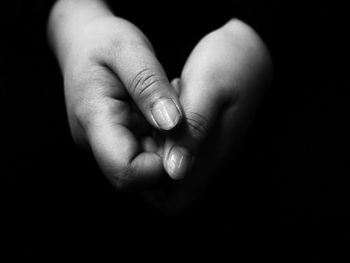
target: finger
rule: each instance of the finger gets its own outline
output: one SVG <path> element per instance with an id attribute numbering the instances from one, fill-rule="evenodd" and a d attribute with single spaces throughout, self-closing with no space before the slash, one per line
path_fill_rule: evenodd
<path id="1" fill-rule="evenodd" d="M 163 173 L 162 161 L 160 156 L 155 152 L 150 151 L 146 152 L 141 151 L 140 147 L 133 135 L 129 130 L 122 125 L 117 123 L 112 123 L 107 119 L 98 122 L 93 125 L 94 127 L 89 129 L 88 139 L 95 157 L 99 165 L 110 181 L 120 190 L 139 188 L 146 188 L 160 180 Z"/>
<path id="2" fill-rule="evenodd" d="M 191 170 L 190 176 L 185 176 L 184 180 L 178 180 L 175 185 L 171 184 L 167 185 L 157 191 L 148 192 L 143 197 L 157 208 L 171 215 L 177 214 L 195 203 L 205 191 L 211 179 L 215 176 L 223 174 L 227 174 L 225 168 L 225 163 L 232 165 L 232 161 L 235 161 L 234 157 L 239 151 L 245 132 L 242 128 L 246 126 L 243 119 L 236 116 L 240 114 L 237 107 L 232 106 L 220 111 L 220 119 L 212 126 L 210 134 L 206 135 L 205 142 L 201 148 L 206 150 L 197 151 L 195 161 Z"/>
<path id="3" fill-rule="evenodd" d="M 108 64 L 121 80 L 134 101 L 150 124 L 159 129 L 164 130 L 170 130 L 177 126 L 181 121 L 182 117 L 182 110 L 176 93 L 172 88 L 162 67 L 155 56 L 153 52 L 148 46 L 141 44 L 122 44 L 115 48 L 113 55 L 107 57 Z"/>
<path id="4" fill-rule="evenodd" d="M 172 86 L 178 96 L 179 96 L 181 92 L 180 87 L 181 89 L 180 82 L 181 84 L 180 79 L 181 78 L 176 78 L 172 80 L 171 83 Z"/>
<path id="5" fill-rule="evenodd" d="M 165 146 L 165 150 L 164 167 L 171 178 L 176 179 L 180 179 L 184 177 L 193 164 L 194 157 L 199 150 L 202 143 L 210 132 L 223 106 L 223 100 L 217 91 L 201 81 L 185 81 L 187 82 L 182 82 L 180 100 L 182 104 L 184 112 L 184 121 L 181 127 L 174 136 L 169 137 Z"/>

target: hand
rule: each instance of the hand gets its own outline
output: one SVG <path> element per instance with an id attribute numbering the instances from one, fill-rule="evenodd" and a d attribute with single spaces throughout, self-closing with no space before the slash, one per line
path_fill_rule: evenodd
<path id="1" fill-rule="evenodd" d="M 77 144 L 85 147 L 91 150 L 103 172 L 118 189 L 137 187 L 143 188 L 156 183 L 164 177 L 162 158 L 163 147 L 157 143 L 153 130 L 170 130 L 174 128 L 182 121 L 182 110 L 176 93 L 171 86 L 162 67 L 155 56 L 150 43 L 140 30 L 130 23 L 113 15 L 102 1 L 95 0 L 87 1 L 71 1 L 58 1 L 51 13 L 49 23 L 49 38 L 52 46 L 58 58 L 64 80 L 67 110 L 72 134 Z"/>
<path id="2" fill-rule="evenodd" d="M 272 67 L 269 53 L 262 41 L 250 27 L 238 20 L 231 20 L 224 26 L 206 36 L 199 42 L 186 62 L 180 78 L 172 82 L 179 95 L 185 118 L 179 129 L 169 134 L 166 141 L 164 152 L 164 166 L 171 178 L 182 180 L 159 189 L 156 193 L 146 194 L 146 198 L 162 209 L 170 213 L 175 213 L 190 205 L 200 196 L 213 176 L 217 175 L 216 171 L 227 155 L 237 153 L 245 133 L 255 113 L 261 97 L 269 83 L 272 73 Z"/>

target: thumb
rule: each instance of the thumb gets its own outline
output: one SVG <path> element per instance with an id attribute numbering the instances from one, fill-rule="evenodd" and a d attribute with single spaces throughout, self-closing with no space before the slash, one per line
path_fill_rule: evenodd
<path id="1" fill-rule="evenodd" d="M 106 58 L 107 63 L 112 70 L 120 79 L 133 100 L 150 124 L 161 130 L 170 130 L 180 124 L 182 117 L 182 110 L 176 92 L 172 89 L 165 72 L 163 68 L 157 59 L 152 49 L 145 44 L 125 44 L 120 47 L 115 47 L 113 55 Z"/>
<path id="2" fill-rule="evenodd" d="M 180 179 L 184 177 L 193 164 L 194 156 L 200 151 L 205 139 L 211 131 L 222 109 L 224 104 L 219 92 L 215 88 L 211 88 L 201 81 L 177 81 L 172 83 L 178 85 L 177 89 L 180 93 L 180 100 L 184 113 L 184 119 L 181 127 L 168 137 L 164 151 L 164 168 L 172 179 Z"/>

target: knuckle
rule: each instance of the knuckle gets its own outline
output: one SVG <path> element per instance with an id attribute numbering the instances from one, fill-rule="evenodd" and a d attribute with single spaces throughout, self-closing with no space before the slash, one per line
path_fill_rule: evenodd
<path id="1" fill-rule="evenodd" d="M 133 189 L 133 178 L 135 178 L 135 171 L 129 166 L 127 166 L 119 171 L 117 174 L 113 173 L 114 184 L 116 188 L 119 192 L 128 192 Z"/>
<path id="2" fill-rule="evenodd" d="M 146 99 L 153 96 L 157 91 L 157 87 L 161 84 L 165 82 L 165 80 L 152 70 L 147 68 L 138 72 L 133 79 L 130 86 L 132 94 L 137 97 L 141 97 Z"/>
<path id="3" fill-rule="evenodd" d="M 201 114 L 194 112 L 191 111 L 186 113 L 186 121 L 188 130 L 191 137 L 197 141 L 201 141 L 207 135 L 209 131 L 208 132 L 209 123 L 206 117 L 205 117 Z"/>

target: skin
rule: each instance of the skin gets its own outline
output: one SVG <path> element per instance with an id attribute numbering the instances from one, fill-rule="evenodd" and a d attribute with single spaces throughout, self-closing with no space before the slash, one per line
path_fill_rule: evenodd
<path id="1" fill-rule="evenodd" d="M 145 198 L 164 211 L 171 213 L 180 211 L 191 204 L 199 197 L 215 174 L 215 170 L 230 152 L 237 150 L 257 108 L 259 102 L 270 81 L 272 68 L 269 53 L 261 39 L 248 25 L 238 20 L 231 20 L 220 28 L 208 34 L 199 42 L 190 55 L 179 78 L 169 83 L 163 68 L 158 61 L 149 40 L 136 26 L 125 20 L 114 15 L 101 0 L 61 0 L 56 3 L 51 12 L 48 25 L 48 35 L 52 48 L 58 59 L 64 80 L 67 110 L 72 134 L 75 141 L 78 145 L 91 151 L 105 175 L 118 190 L 146 190 L 143 194 Z"/>
<path id="2" fill-rule="evenodd" d="M 217 175 L 216 170 L 225 162 L 226 158 L 237 154 L 243 141 L 245 133 L 253 119 L 259 103 L 271 80 L 272 72 L 272 67 L 270 55 L 263 42 L 249 26 L 238 20 L 231 20 L 220 28 L 210 33 L 200 40 L 190 55 L 184 67 L 180 78 L 172 82 L 179 95 L 180 102 L 184 111 L 184 121 L 177 131 L 166 138 L 164 154 L 164 167 L 168 171 L 169 152 L 176 147 L 187 149 L 196 157 L 191 172 L 185 171 L 177 172 L 176 176 L 169 172 L 170 177 L 181 180 L 174 185 L 164 186 L 151 193 L 146 195 L 156 206 L 170 214 L 177 213 L 190 205 L 198 199 L 205 190 L 208 184 Z"/>

